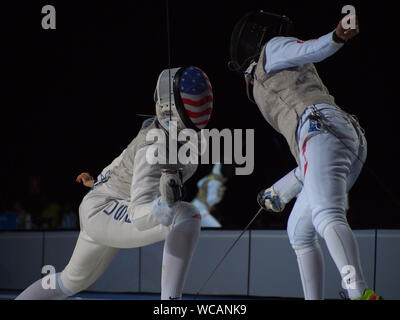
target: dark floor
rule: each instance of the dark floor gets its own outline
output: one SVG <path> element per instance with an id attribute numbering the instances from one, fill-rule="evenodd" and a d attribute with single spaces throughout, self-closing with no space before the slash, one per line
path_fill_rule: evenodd
<path id="1" fill-rule="evenodd" d="M 83 292 L 73 296 L 68 299 L 71 300 L 160 300 L 160 294 L 154 293 L 110 293 L 88 292 Z M 297 300 L 299 299 L 282 298 L 262 297 L 240 296 L 216 296 L 198 295 L 200 296 L 192 295 L 184 295 L 182 300 Z M 13 300 L 21 291 L 0 290 L 0 300 Z"/>

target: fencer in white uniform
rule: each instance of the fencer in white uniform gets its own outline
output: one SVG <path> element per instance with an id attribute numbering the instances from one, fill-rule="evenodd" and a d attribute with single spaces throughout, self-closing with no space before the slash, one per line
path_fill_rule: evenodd
<path id="1" fill-rule="evenodd" d="M 324 299 L 324 264 L 322 252 L 318 243 L 317 232 L 324 239 L 331 255 L 341 275 L 350 299 L 376 300 L 380 298 L 372 290 L 368 289 L 362 270 L 357 242 L 346 219 L 345 210 L 347 193 L 355 182 L 366 159 L 367 146 L 364 134 L 356 119 L 338 107 L 319 77 L 313 63 L 320 62 L 337 52 L 347 40 L 358 34 L 358 29 L 344 29 L 345 23 L 340 22 L 335 30 L 317 39 L 304 41 L 290 36 L 291 22 L 287 17 L 267 13 L 260 11 L 249 15 L 237 25 L 233 38 L 239 39 L 236 45 L 244 56 L 242 46 L 248 50 L 250 35 L 258 41 L 254 48 L 260 53 L 253 56 L 247 52 L 248 59 L 241 64 L 236 62 L 237 70 L 244 73 L 250 99 L 254 100 L 265 118 L 273 127 L 285 137 L 298 166 L 270 188 L 262 191 L 257 198 L 260 205 L 272 211 L 280 212 L 293 197 L 297 199 L 289 218 L 287 229 L 290 242 L 296 254 L 304 293 L 305 299 Z"/>
<path id="2" fill-rule="evenodd" d="M 83 199 L 79 209 L 81 231 L 71 258 L 64 270 L 57 274 L 57 289 L 44 289 L 39 279 L 20 294 L 16 299 L 64 299 L 86 289 L 100 277 L 121 248 L 137 248 L 165 240 L 163 253 L 162 268 L 161 299 L 180 299 L 191 259 L 197 243 L 200 230 L 201 219 L 198 209 L 190 203 L 182 201 L 182 186 L 194 173 L 197 167 L 195 163 L 182 164 L 176 154 L 172 155 L 166 143 L 172 139 L 170 134 L 173 125 L 178 132 L 184 129 L 193 129 L 196 134 L 207 125 L 213 106 L 213 98 L 211 85 L 205 73 L 196 67 L 165 69 L 159 76 L 155 93 L 156 117 L 146 120 L 138 134 L 122 153 L 107 167 L 102 171 L 93 187 Z M 150 132 L 165 133 L 166 140 L 156 141 L 149 139 Z M 178 160 L 173 163 L 172 158 Z"/>
<path id="3" fill-rule="evenodd" d="M 208 175 L 199 180 L 197 184 L 198 190 L 195 198 L 193 199 L 192 204 L 198 208 L 201 215 L 201 227 L 218 228 L 222 227 L 220 221 L 213 216 L 212 212 L 217 204 L 221 202 L 224 196 L 226 188 L 225 184 L 227 179 L 227 178 L 223 176 L 222 169 L 222 164 L 218 163 L 213 166 L 212 172 Z"/>

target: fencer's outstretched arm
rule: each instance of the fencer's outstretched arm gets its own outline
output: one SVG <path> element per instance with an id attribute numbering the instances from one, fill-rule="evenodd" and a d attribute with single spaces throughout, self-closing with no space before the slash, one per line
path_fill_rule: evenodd
<path id="1" fill-rule="evenodd" d="M 289 203 L 292 199 L 298 195 L 302 189 L 303 185 L 301 174 L 301 170 L 297 167 L 292 170 L 283 177 L 274 183 L 272 187 L 282 200 L 285 204 Z"/>
<path id="2" fill-rule="evenodd" d="M 351 19 L 348 17 L 344 17 L 338 24 L 335 30 L 317 39 L 305 41 L 300 41 L 299 39 L 291 37 L 276 37 L 270 40 L 267 44 L 265 50 L 266 57 L 265 70 L 268 73 L 273 73 L 282 70 L 303 65 L 309 63 L 314 63 L 322 61 L 335 53 L 342 47 L 344 42 L 352 38 L 360 32 L 357 24 L 356 29 L 344 29 L 342 23 L 343 20 Z"/>
<path id="3" fill-rule="evenodd" d="M 288 203 L 301 192 L 303 184 L 302 182 L 300 169 L 297 167 L 292 170 L 283 177 L 277 181 L 270 187 L 266 189 L 261 191 L 258 196 L 258 201 L 260 205 L 264 208 L 269 211 L 278 212 L 282 212 L 284 209 L 286 204 Z"/>

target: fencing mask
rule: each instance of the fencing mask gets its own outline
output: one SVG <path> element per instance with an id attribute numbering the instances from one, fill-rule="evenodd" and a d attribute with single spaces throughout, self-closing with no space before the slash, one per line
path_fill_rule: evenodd
<path id="1" fill-rule="evenodd" d="M 198 131 L 206 127 L 211 115 L 213 107 L 213 96 L 211 84 L 207 76 L 201 69 L 192 66 L 185 68 L 176 68 L 163 70 L 159 76 L 154 96 L 156 104 L 156 114 L 159 122 L 168 132 L 171 121 L 177 121 L 178 130 L 189 128 Z"/>
<path id="2" fill-rule="evenodd" d="M 278 36 L 285 36 L 290 34 L 293 25 L 290 19 L 286 16 L 265 12 L 261 10 L 249 12 L 236 23 L 231 36 L 230 51 L 230 59 L 228 66 L 232 71 L 236 71 L 243 74 L 251 62 L 258 60 L 262 48 L 271 38 Z"/>

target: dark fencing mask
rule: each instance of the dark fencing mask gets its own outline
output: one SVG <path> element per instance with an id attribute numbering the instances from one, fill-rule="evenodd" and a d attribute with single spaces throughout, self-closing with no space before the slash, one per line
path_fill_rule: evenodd
<path id="1" fill-rule="evenodd" d="M 290 19 L 285 16 L 259 10 L 250 12 L 243 16 L 236 24 L 231 35 L 230 52 L 230 60 L 228 64 L 230 70 L 242 73 L 246 70 L 250 63 L 258 60 L 262 47 L 271 39 L 277 36 L 285 36 L 290 33 L 293 25 Z"/>

